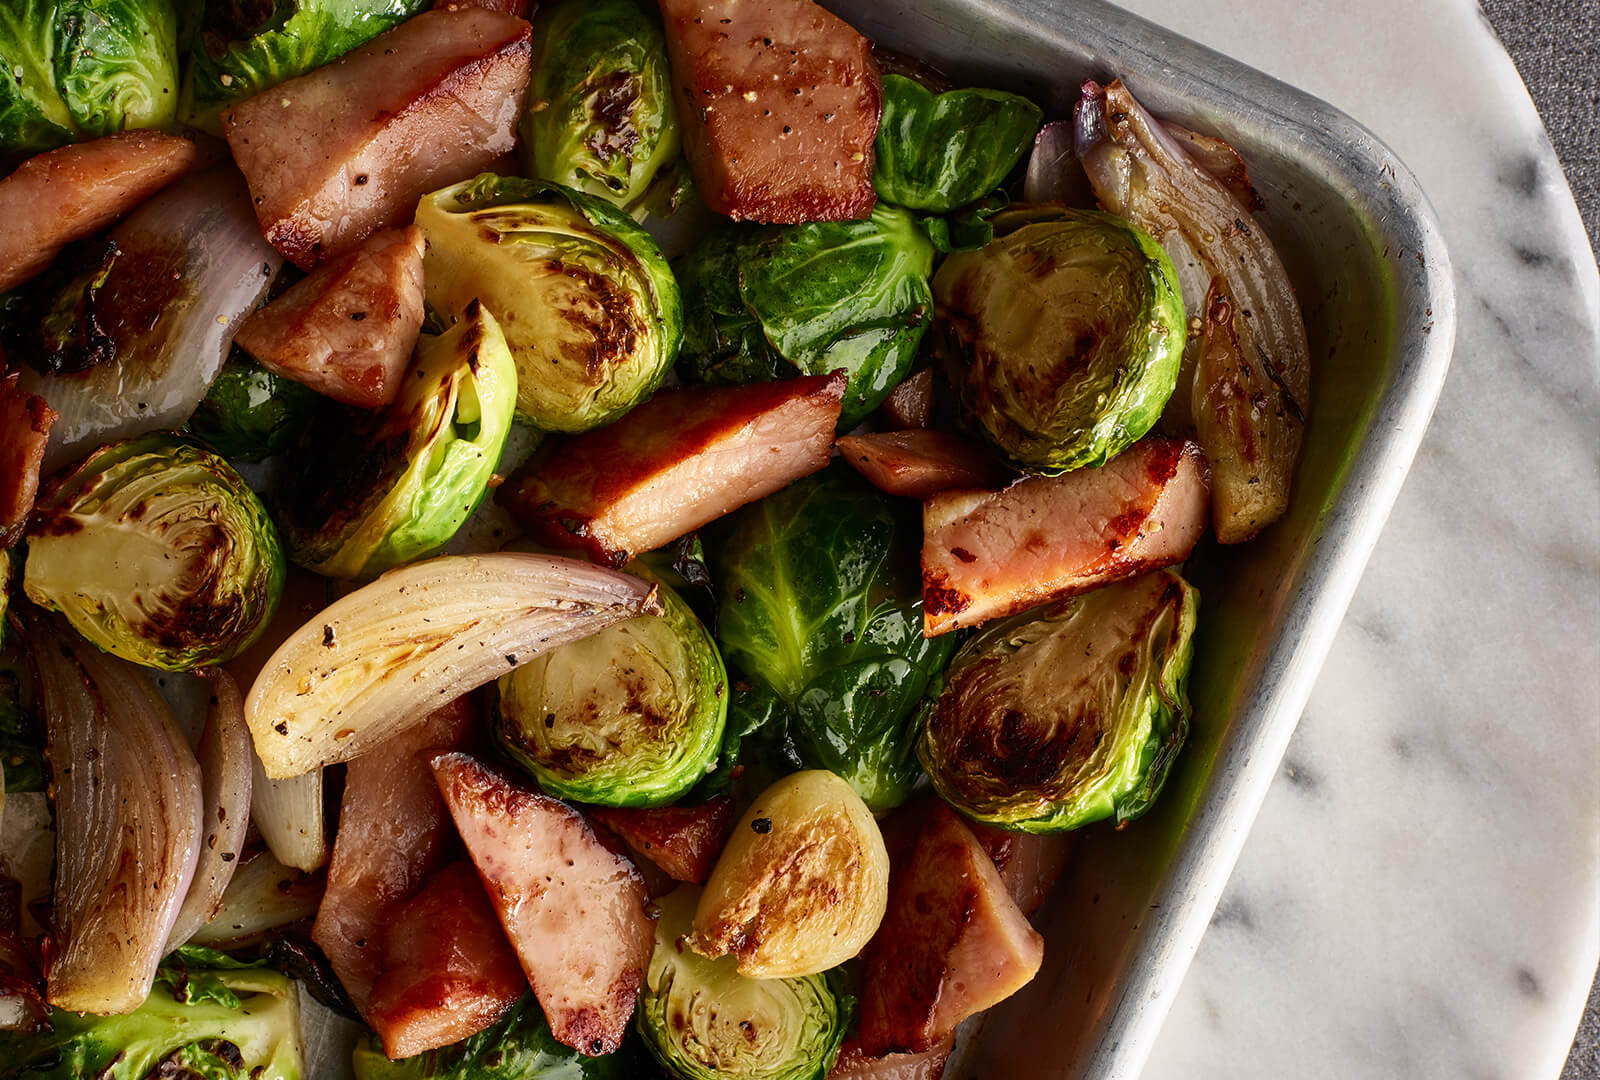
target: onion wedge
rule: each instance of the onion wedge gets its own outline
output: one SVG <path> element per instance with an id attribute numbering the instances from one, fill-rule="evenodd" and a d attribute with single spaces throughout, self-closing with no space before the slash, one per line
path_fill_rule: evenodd
<path id="1" fill-rule="evenodd" d="M 204 805 L 203 823 L 204 833 L 192 881 L 164 950 L 170 951 L 185 943 L 217 913 L 236 870 L 250 820 L 253 754 L 249 732 L 244 722 L 242 697 L 235 681 L 219 668 L 205 672 L 212 685 L 211 705 L 195 752 L 201 768 Z"/>
<path id="2" fill-rule="evenodd" d="M 355 757 L 425 718 L 432 709 L 487 683 L 545 651 L 589 635 L 623 619 L 661 610 L 654 587 L 627 575 L 566 558 L 503 551 L 488 555 L 438 557 L 397 569 L 334 603 L 290 636 L 266 664 L 245 701 L 246 720 L 268 778 L 284 778 Z"/>
<path id="3" fill-rule="evenodd" d="M 69 1011 L 116 1015 L 134 1011 L 145 1000 L 194 873 L 203 831 L 201 769 L 165 702 L 136 666 L 98 651 L 65 631 L 55 620 L 35 617 L 27 627 L 43 708 L 57 810 L 55 890 L 45 964 L 47 1001 Z"/>
<path id="4" fill-rule="evenodd" d="M 267 776 L 260 758 L 251 750 L 252 766 L 251 813 L 261 837 L 277 861 L 288 867 L 308 873 L 328 862 L 329 850 L 325 830 L 323 773 L 319 768 L 291 777 L 276 779 Z"/>
<path id="5" fill-rule="evenodd" d="M 1215 139 L 1202 147 L 1192 138 L 1178 136 L 1144 110 L 1119 79 L 1106 87 L 1086 82 L 1075 116 L 1077 154 L 1102 205 L 1137 224 L 1163 244 L 1177 265 L 1191 326 L 1199 325 L 1202 333 L 1191 336 L 1176 397 L 1187 397 L 1196 434 L 1213 473 L 1213 523 L 1219 542 L 1246 542 L 1285 512 L 1310 404 L 1310 352 L 1302 317 L 1289 277 L 1272 243 L 1234 192 L 1239 184 L 1217 179 L 1208 169 L 1222 167 Z"/>
<path id="6" fill-rule="evenodd" d="M 282 864 L 270 850 L 258 850 L 242 861 L 229 884 L 221 906 L 212 919 L 189 938 L 189 943 L 227 951 L 255 945 L 266 938 L 270 931 L 314 916 L 323 895 L 324 883 L 320 875 L 305 875 Z"/>

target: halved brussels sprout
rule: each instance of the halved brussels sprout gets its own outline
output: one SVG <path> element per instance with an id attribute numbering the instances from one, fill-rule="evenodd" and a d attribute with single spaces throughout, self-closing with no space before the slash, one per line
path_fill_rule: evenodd
<path id="1" fill-rule="evenodd" d="M 1042 119 L 1042 109 L 1022 96 L 991 89 L 963 88 L 936 94 L 910 78 L 888 73 L 882 78 L 883 112 L 875 143 L 874 185 L 881 199 L 913 209 L 946 213 L 975 201 L 997 187 L 1030 147 Z"/>
<path id="2" fill-rule="evenodd" d="M 653 951 L 638 1004 L 636 1026 L 652 1056 L 674 1076 L 687 1080 L 819 1080 L 826 1076 L 841 1045 L 853 1006 L 838 972 L 829 972 L 793 978 L 750 978 L 739 974 L 733 958 L 710 960 L 682 946 L 701 896 L 699 888 L 685 885 L 657 901 L 660 912 Z"/>
<path id="3" fill-rule="evenodd" d="M 889 861 L 884 839 L 870 810 L 843 779 L 825 770 L 806 770 L 786 776 L 762 792 L 740 818 L 713 869 L 698 904 L 686 946 L 709 958 L 735 956 L 739 973 L 751 978 L 791 978 L 824 972 L 856 956 L 871 939 L 884 918 L 888 897 Z"/>
<path id="4" fill-rule="evenodd" d="M 281 594 L 286 569 L 277 534 L 255 494 L 227 461 L 188 439 L 168 433 L 153 433 L 112 443 L 93 454 L 53 485 L 36 507 L 29 531 L 23 590 L 37 605 L 62 612 L 74 629 L 99 648 L 133 662 L 167 670 L 183 670 L 227 660 L 246 648 L 269 622 Z"/>
<path id="5" fill-rule="evenodd" d="M 500 316 L 519 376 L 516 405 L 518 418 L 547 431 L 582 432 L 612 421 L 654 392 L 677 356 L 683 323 L 677 284 L 654 241 L 627 216 L 606 202 L 554 183 L 484 174 L 423 197 L 415 219 L 426 235 L 425 288 L 428 305 L 454 318 L 476 298 Z"/>
<path id="6" fill-rule="evenodd" d="M 933 309 L 929 282 L 935 250 L 908 211 L 880 202 L 866 219 L 751 228 L 728 226 L 709 234 L 680 264 L 687 318 L 681 374 L 692 382 L 743 382 L 782 376 L 790 366 L 815 376 L 844 368 L 849 378 L 840 426 L 848 430 L 879 405 L 910 369 Z"/>
<path id="7" fill-rule="evenodd" d="M 0 79 L 0 160 L 131 128 L 169 127 L 177 107 L 177 16 L 172 0 L 10 0 L 0 8 L 0 52 L 6 77 Z"/>
<path id="8" fill-rule="evenodd" d="M 393 404 L 378 412 L 333 407 L 290 452 L 276 507 L 293 559 L 302 566 L 326 576 L 353 578 L 372 576 L 436 551 L 452 538 L 484 497 L 510 430 L 517 382 L 515 368 L 500 327 L 487 308 L 473 302 L 445 334 L 420 338 L 416 357 Z"/>
<path id="9" fill-rule="evenodd" d="M 936 344 L 969 423 L 1025 470 L 1049 474 L 1103 464 L 1144 435 L 1155 424 L 1175 386 L 1186 338 L 1186 324 L 1176 271 L 1168 255 L 1139 227 L 1109 214 L 1052 206 L 1014 208 L 990 219 L 998 237 L 978 251 L 951 255 L 935 274 Z"/>
<path id="10" fill-rule="evenodd" d="M 680 141 L 664 36 L 654 11 L 647 13 L 636 0 L 567 0 L 550 11 L 541 11 L 535 25 L 533 75 L 520 128 L 522 157 L 531 175 L 599 197 L 631 213 L 641 210 L 660 193 L 668 206 L 680 183 Z"/>
<path id="11" fill-rule="evenodd" d="M 499 738 L 511 756 L 530 770 L 546 793 L 596 805 L 642 807 L 667 805 L 686 792 L 710 770 L 722 742 L 728 703 L 727 678 L 714 640 L 686 602 L 664 583 L 657 583 L 664 614 L 635 617 L 551 651 L 500 678 Z M 627 569 L 651 582 L 657 580 L 637 562 Z"/>
<path id="12" fill-rule="evenodd" d="M 1186 688 L 1199 593 L 1172 570 L 1164 570 L 1109 586 L 993 624 L 968 641 L 953 659 L 942 692 L 929 711 L 917 752 L 938 793 L 975 820 L 1030 832 L 1058 832 L 1114 816 L 1120 824 L 1144 813 L 1156 798 L 1186 736 L 1188 721 Z"/>
<path id="13" fill-rule="evenodd" d="M 207 395 L 188 420 L 187 430 L 229 460 L 255 462 L 286 450 L 319 409 L 322 398 L 310 388 L 265 369 L 237 347 L 208 389 Z"/>

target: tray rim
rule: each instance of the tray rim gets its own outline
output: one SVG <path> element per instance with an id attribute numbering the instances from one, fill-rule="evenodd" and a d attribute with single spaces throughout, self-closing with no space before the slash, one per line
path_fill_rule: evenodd
<path id="1" fill-rule="evenodd" d="M 1085 50 L 1105 69 L 1122 74 L 1159 114 L 1162 100 L 1204 104 L 1282 135 L 1290 156 L 1335 187 L 1375 230 L 1372 246 L 1405 253 L 1389 291 L 1395 308 L 1390 376 L 1316 534 L 1319 540 L 1299 568 L 1286 600 L 1280 630 L 1265 652 L 1253 693 L 1233 719 L 1234 734 L 1224 743 L 1150 909 L 1144 913 L 1115 1002 L 1098 1018 L 1087 1054 L 1056 1075 L 1131 1080 L 1140 1073 L 1213 915 L 1433 415 L 1452 359 L 1457 323 L 1452 269 L 1436 213 L 1413 173 L 1377 135 L 1330 103 L 1132 12 L 1101 0 L 949 0 L 985 17 Z"/>

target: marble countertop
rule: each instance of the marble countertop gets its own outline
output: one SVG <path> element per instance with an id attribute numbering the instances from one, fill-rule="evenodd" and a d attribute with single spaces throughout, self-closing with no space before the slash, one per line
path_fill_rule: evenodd
<path id="1" fill-rule="evenodd" d="M 1568 188 L 1516 71 L 1471 0 L 1121 0 L 1129 8 L 1328 100 L 1377 132 L 1416 173 L 1437 209 L 1455 269 L 1460 321 L 1453 367 L 1429 432 L 1227 890 L 1146 1069 L 1147 1080 L 1227 1078 L 1554 1078 L 1560 1071 L 1594 973 L 1600 933 L 1600 277 Z"/>

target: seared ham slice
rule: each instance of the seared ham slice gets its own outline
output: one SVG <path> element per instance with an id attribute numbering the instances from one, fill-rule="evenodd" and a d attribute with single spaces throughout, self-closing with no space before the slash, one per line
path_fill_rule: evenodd
<path id="1" fill-rule="evenodd" d="M 536 539 L 556 547 L 583 549 L 595 561 L 619 568 L 637 554 L 657 548 L 741 506 L 765 496 L 827 465 L 846 380 L 838 371 L 830 376 L 812 376 L 732 387 L 691 387 L 663 391 L 613 424 L 566 441 L 551 454 L 523 469 L 499 489 L 498 499 Z"/>
<path id="2" fill-rule="evenodd" d="M 470 861 L 461 860 L 436 873 L 416 896 L 388 907 L 382 916 L 382 972 L 374 983 L 366 1015 L 391 1059 L 400 1059 L 460 1041 L 493 1025 L 527 992 L 527 982 Z"/>
<path id="3" fill-rule="evenodd" d="M 1038 911 L 1068 863 L 1073 845 L 1074 833 L 1037 834 L 1009 831 L 975 823 L 967 824 L 991 858 L 1007 891 L 1023 913 L 1030 917 Z"/>
<path id="4" fill-rule="evenodd" d="M 938 802 L 924 818 L 909 860 L 894 868 L 885 920 L 864 952 L 859 1038 L 860 1050 L 866 1056 L 926 1051 L 941 1047 L 963 1020 L 1004 1000 L 1031 980 L 1043 960 L 1043 941 L 1009 895 L 990 858 L 967 825 L 948 807 Z"/>
<path id="5" fill-rule="evenodd" d="M 41 464 L 56 414 L 41 397 L 17 389 L 18 374 L 0 375 L 0 549 L 5 549 L 21 539 L 36 496 Z"/>
<path id="6" fill-rule="evenodd" d="M 654 930 L 645 883 L 631 863 L 602 844 L 580 814 L 562 802 L 520 787 L 465 753 L 445 753 L 431 759 L 436 780 L 556 1039 L 591 1057 L 616 1051 L 626 1033 L 653 945 Z"/>
<path id="7" fill-rule="evenodd" d="M 195 164 L 198 156 L 196 145 L 186 138 L 147 131 L 128 131 L 52 150 L 29 158 L 0 183 L 0 282 L 0 292 L 5 292 L 44 270 L 64 245 L 100 231 Z"/>
<path id="8" fill-rule="evenodd" d="M 593 807 L 588 810 L 589 816 L 619 836 L 632 848 L 676 881 L 704 884 L 733 827 L 733 801 L 722 795 L 699 805 L 638 809 Z"/>
<path id="9" fill-rule="evenodd" d="M 932 424 L 935 396 L 934 374 L 932 368 L 925 368 L 905 378 L 889 395 L 880 406 L 880 416 L 884 425 L 893 430 L 902 430 L 928 427 Z"/>
<path id="10" fill-rule="evenodd" d="M 1002 464 L 974 444 L 949 432 L 927 429 L 897 431 L 840 437 L 835 444 L 843 458 L 875 486 L 889 494 L 924 499 L 946 490 L 992 487 L 1004 483 L 1010 474 Z"/>
<path id="11" fill-rule="evenodd" d="M 738 220 L 784 223 L 864 218 L 877 200 L 873 187 L 874 143 L 881 110 L 881 90 L 869 40 L 812 0 L 660 0 L 684 145 L 698 191 L 711 209 Z"/>
<path id="12" fill-rule="evenodd" d="M 230 147 L 249 184 L 263 235 L 291 261 L 306 270 L 351 247 L 378 230 L 408 223 L 422 194 L 474 176 L 511 148 L 530 71 L 530 30 L 524 19 L 474 6 L 423 12 L 326 66 L 275 87 L 223 112 L 223 127 Z"/>
<path id="13" fill-rule="evenodd" d="M 353 250 L 326 263 L 242 322 L 234 341 L 267 368 L 346 404 L 370 408 L 391 404 L 419 334 L 423 316 L 423 235 L 415 225 L 374 234 Z"/>
<path id="14" fill-rule="evenodd" d="M 465 740 L 474 712 L 469 699 L 461 698 L 432 713 L 423 723 L 408 728 L 381 746 L 349 762 L 326 890 L 311 934 L 359 1011 L 366 1016 L 370 994 L 383 965 L 381 939 L 385 908 L 416 893 L 432 873 L 448 860 L 451 841 L 448 816 L 426 761 L 427 752 L 453 748 Z"/>
<path id="15" fill-rule="evenodd" d="M 874 1056 L 864 1054 L 857 1039 L 846 1039 L 826 1080 L 940 1080 L 953 1049 L 954 1041 L 952 1037 L 930 1050 L 917 1053 L 889 1054 Z"/>
<path id="16" fill-rule="evenodd" d="M 1204 533 L 1208 519 L 1210 482 L 1206 462 L 1195 442 L 1152 437 L 1136 444 L 1101 468 L 1077 470 L 1058 477 L 1031 477 L 999 491 L 952 491 L 933 496 L 924 503 L 923 583 L 925 635 L 932 636 L 1020 611 L 1055 598 L 1079 594 L 1108 583 L 1183 561 Z"/>

